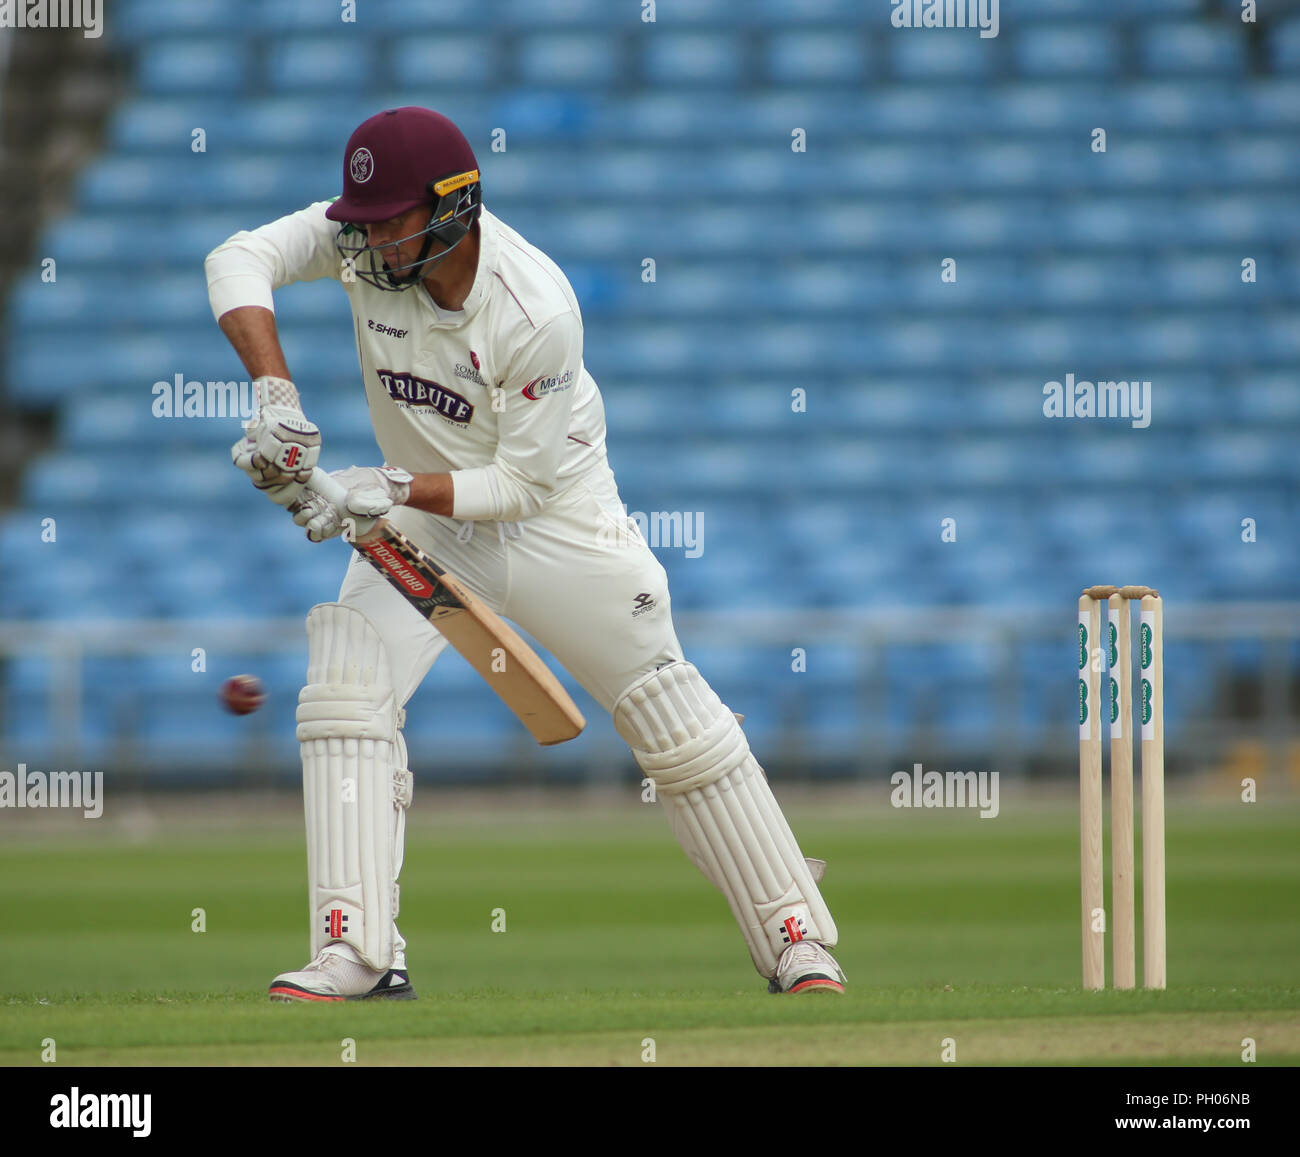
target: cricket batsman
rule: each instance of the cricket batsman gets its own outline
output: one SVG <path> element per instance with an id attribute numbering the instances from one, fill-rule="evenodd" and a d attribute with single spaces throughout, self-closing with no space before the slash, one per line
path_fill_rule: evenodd
<path id="1" fill-rule="evenodd" d="M 424 108 L 406 107 L 380 112 L 355 129 L 343 157 L 343 194 L 229 239 L 207 256 L 206 273 L 213 314 L 255 383 L 258 410 L 232 451 L 234 464 L 317 542 L 339 535 L 354 516 L 385 517 L 498 613 L 529 631 L 605 709 L 664 804 L 673 833 L 689 858 L 727 899 L 754 963 L 773 993 L 844 989 L 844 976 L 828 949 L 837 943 L 837 929 L 806 861 L 734 716 L 683 653 L 673 627 L 665 572 L 626 513 L 606 456 L 602 396 L 583 362 L 583 324 L 576 296 L 556 264 L 483 206 L 479 168 L 469 143 L 450 119 Z M 360 555 L 353 556 L 336 601 L 315 606 L 307 616 L 308 669 L 297 712 L 305 797 L 311 961 L 271 981 L 275 1001 L 414 999 L 398 918 L 405 815 L 413 790 L 403 735 L 404 707 L 447 643 Z M 272 293 L 293 282 L 338 279 L 351 303 L 362 380 L 383 464 L 335 472 L 347 496 L 337 506 L 304 486 L 319 458 L 322 434 L 305 413 L 278 340 Z M 326 784 L 356 784 L 351 800 Z"/>

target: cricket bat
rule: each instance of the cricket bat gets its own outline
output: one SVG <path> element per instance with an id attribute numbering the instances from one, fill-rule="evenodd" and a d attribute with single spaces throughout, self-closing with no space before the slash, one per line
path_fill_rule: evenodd
<path id="1" fill-rule="evenodd" d="M 514 630 L 461 583 L 382 517 L 374 520 L 355 516 L 348 540 L 422 616 L 426 618 L 486 681 L 541 745 L 554 745 L 574 738 L 585 728 L 585 719 L 569 695 L 543 661 Z M 323 470 L 315 468 L 307 487 L 341 507 L 347 491 Z"/>

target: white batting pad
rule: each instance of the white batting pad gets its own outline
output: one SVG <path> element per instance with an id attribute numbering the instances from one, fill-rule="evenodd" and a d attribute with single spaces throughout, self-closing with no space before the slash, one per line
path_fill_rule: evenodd
<path id="1" fill-rule="evenodd" d="M 690 663 L 678 660 L 642 678 L 619 698 L 612 712 L 614 725 L 662 797 L 673 832 L 688 856 L 723 893 L 742 929 L 758 973 L 771 978 L 783 950 L 796 940 L 809 939 L 833 948 L 838 939 L 836 927 L 805 859 L 734 716 Z"/>
<path id="2" fill-rule="evenodd" d="M 315 606 L 308 616 L 309 656 L 307 683 L 299 696 L 297 737 L 302 749 L 313 957 L 327 943 L 340 940 L 352 946 L 370 967 L 383 971 L 393 966 L 399 898 L 397 881 L 403 858 L 405 809 L 409 806 L 412 786 L 387 657 L 380 637 L 363 613 L 333 602 Z"/>

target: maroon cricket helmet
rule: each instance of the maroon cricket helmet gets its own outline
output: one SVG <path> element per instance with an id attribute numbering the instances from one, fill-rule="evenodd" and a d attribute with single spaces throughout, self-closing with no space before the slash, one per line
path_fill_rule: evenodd
<path id="1" fill-rule="evenodd" d="M 429 109 L 411 106 L 383 111 L 362 123 L 351 135 L 344 156 L 344 194 L 326 209 L 326 217 L 343 225 L 336 240 L 341 255 L 355 264 L 357 276 L 381 289 L 404 290 L 419 282 L 467 235 L 480 210 L 482 197 L 478 163 L 466 138 L 450 119 Z M 392 269 L 383 263 L 380 251 L 369 246 L 365 227 L 400 215 L 423 204 L 430 206 L 430 221 L 410 237 L 425 237 L 418 260 Z M 430 256 L 435 240 L 445 248 Z"/>
<path id="2" fill-rule="evenodd" d="M 352 133 L 345 150 L 343 194 L 325 213 L 330 220 L 362 225 L 387 220 L 424 203 L 434 204 L 448 188 L 435 192 L 433 186 L 473 173 L 472 181 L 478 180 L 478 164 L 469 143 L 451 119 L 426 108 L 410 106 L 386 110 L 366 120 Z"/>

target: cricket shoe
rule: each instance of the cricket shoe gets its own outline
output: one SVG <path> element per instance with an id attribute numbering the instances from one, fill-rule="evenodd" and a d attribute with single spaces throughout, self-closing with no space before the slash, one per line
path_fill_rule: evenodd
<path id="1" fill-rule="evenodd" d="M 313 960 L 301 970 L 282 974 L 275 978 L 269 988 L 270 1000 L 282 1002 L 305 1001 L 330 1002 L 372 999 L 417 999 L 405 969 L 374 970 L 362 963 L 351 948 L 342 944 L 332 944 L 322 949 Z"/>
<path id="2" fill-rule="evenodd" d="M 773 994 L 802 992 L 819 990 L 843 993 L 846 978 L 834 958 L 820 943 L 809 940 L 801 940 L 790 945 L 783 953 L 778 963 L 776 975 L 769 980 L 769 992 Z"/>

